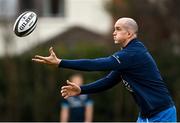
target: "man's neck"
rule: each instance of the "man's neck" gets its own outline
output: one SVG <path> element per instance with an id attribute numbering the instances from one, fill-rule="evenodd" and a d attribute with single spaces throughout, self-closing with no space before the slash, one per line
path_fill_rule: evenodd
<path id="1" fill-rule="evenodd" d="M 134 36 L 130 38 L 124 42 L 123 47 L 126 47 L 133 39 L 138 38 Z"/>
<path id="2" fill-rule="evenodd" d="M 123 46 L 121 47 L 123 48 L 127 46 L 133 39 L 137 38 L 138 37 L 134 37 L 130 38 L 124 42 Z"/>

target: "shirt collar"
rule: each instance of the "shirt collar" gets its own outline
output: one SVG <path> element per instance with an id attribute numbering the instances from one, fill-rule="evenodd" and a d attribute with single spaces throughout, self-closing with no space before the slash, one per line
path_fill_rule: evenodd
<path id="1" fill-rule="evenodd" d="M 132 39 L 125 47 L 122 47 L 122 49 L 124 49 L 130 45 L 131 44 L 137 41 L 137 38 Z"/>

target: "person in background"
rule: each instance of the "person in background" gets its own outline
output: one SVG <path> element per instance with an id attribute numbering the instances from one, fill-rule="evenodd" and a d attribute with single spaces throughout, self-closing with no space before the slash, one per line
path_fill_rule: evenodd
<path id="1" fill-rule="evenodd" d="M 60 121 L 63 122 L 92 122 L 93 118 L 93 102 L 89 97 L 88 95 L 80 95 L 76 96 L 73 96 L 63 100 L 61 103 L 60 117 Z M 70 81 L 80 86 L 83 84 L 83 76 L 80 74 L 75 74 L 70 77 Z"/>

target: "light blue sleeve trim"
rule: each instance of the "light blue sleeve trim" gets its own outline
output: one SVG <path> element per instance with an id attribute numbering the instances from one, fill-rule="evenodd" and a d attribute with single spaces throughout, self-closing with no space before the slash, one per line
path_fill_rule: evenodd
<path id="1" fill-rule="evenodd" d="M 117 60 L 119 64 L 121 63 L 119 59 L 114 55 L 111 56 L 113 57 Z"/>
<path id="2" fill-rule="evenodd" d="M 65 103 L 63 103 L 62 102 L 61 107 L 65 108 L 69 108 L 69 105 Z"/>
<path id="3" fill-rule="evenodd" d="M 93 101 L 91 100 L 90 100 L 86 102 L 86 106 L 88 106 L 93 105 Z"/>

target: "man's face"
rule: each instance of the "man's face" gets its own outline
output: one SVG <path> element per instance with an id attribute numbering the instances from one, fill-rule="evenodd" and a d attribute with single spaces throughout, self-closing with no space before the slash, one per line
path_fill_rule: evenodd
<path id="1" fill-rule="evenodd" d="M 120 44 L 122 47 L 124 43 L 129 37 L 127 36 L 129 36 L 128 32 L 129 34 L 128 30 L 124 27 L 123 21 L 119 20 L 115 23 L 114 28 L 113 36 L 114 38 L 114 43 L 116 44 Z"/>

